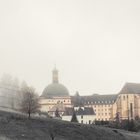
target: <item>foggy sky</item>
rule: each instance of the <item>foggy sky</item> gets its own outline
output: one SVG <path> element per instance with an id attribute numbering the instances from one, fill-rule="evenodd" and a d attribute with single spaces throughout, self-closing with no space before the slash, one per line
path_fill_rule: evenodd
<path id="1" fill-rule="evenodd" d="M 77 89 L 81 95 L 88 95 L 93 93 L 106 94 L 114 94 L 119 92 L 125 82 L 131 82 L 140 83 L 140 0 L 0 0 L 0 77 L 4 73 L 8 73 L 19 78 L 20 80 L 24 80 L 35 87 L 39 93 L 50 83 L 52 82 L 52 70 L 55 64 L 59 72 L 60 82 L 64 84 L 69 90 L 70 94 L 74 94 Z"/>

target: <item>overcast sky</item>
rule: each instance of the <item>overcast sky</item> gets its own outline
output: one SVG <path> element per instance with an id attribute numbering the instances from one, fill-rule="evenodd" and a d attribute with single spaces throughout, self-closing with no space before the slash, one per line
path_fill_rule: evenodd
<path id="1" fill-rule="evenodd" d="M 19 78 L 20 80 L 24 80 L 35 87 L 39 93 L 50 83 L 52 82 L 52 70 L 55 64 L 59 72 L 60 82 L 64 84 L 69 89 L 70 94 L 74 94 L 77 89 L 81 95 L 88 95 L 93 93 L 106 94 L 114 94 L 119 92 L 125 82 L 131 82 L 140 83 L 140 0 L 0 0 L 0 77 L 4 73 L 8 73 Z"/>

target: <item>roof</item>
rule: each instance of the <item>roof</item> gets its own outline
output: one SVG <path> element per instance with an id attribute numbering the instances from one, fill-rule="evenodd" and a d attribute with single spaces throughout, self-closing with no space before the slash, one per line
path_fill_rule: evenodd
<path id="1" fill-rule="evenodd" d="M 89 98 L 90 97 L 85 97 L 85 101 L 88 101 L 96 103 L 111 103 L 115 101 L 116 100 L 118 95 L 116 94 L 102 95 L 94 94 Z M 99 101 L 100 101 L 101 102 L 99 102 Z"/>
<path id="2" fill-rule="evenodd" d="M 72 104 L 73 102 L 74 106 L 80 106 L 82 103 L 82 105 L 87 104 L 110 104 L 114 103 L 117 98 L 118 94 L 104 95 L 94 94 L 90 96 L 82 96 L 76 97 L 74 96 L 70 99 L 72 99 Z"/>
<path id="3" fill-rule="evenodd" d="M 140 83 L 126 83 L 123 87 L 120 92 L 120 94 L 140 94 Z"/>
<path id="4" fill-rule="evenodd" d="M 58 97 L 62 97 L 69 96 L 69 92 L 67 88 L 63 85 L 59 83 L 53 83 L 49 85 L 48 85 L 44 90 L 41 96 L 42 97 L 47 98 Z"/>
<path id="5" fill-rule="evenodd" d="M 59 83 L 58 76 L 58 70 L 55 68 L 57 67 L 55 67 L 52 73 L 52 83 L 47 86 L 44 90 L 41 96 L 42 97 L 46 98 L 61 97 L 65 97 L 69 96 L 69 92 L 67 88 L 62 84 Z"/>
<path id="6" fill-rule="evenodd" d="M 76 110 L 75 111 L 76 115 L 95 115 L 95 113 L 92 107 L 80 107 Z M 72 108 L 67 108 L 69 107 L 65 108 L 65 112 L 64 112 L 63 116 L 72 116 L 73 114 L 74 109 Z"/>
<path id="7" fill-rule="evenodd" d="M 76 111 L 76 115 L 95 115 L 95 113 L 92 107 L 83 107 L 85 108 L 80 108 Z"/>

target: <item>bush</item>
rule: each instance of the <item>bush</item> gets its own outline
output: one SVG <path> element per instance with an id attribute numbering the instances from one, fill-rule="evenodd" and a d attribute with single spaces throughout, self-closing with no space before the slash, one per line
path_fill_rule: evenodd
<path id="1" fill-rule="evenodd" d="M 109 121 L 102 121 L 104 120 L 98 121 L 96 119 L 95 124 L 96 125 L 109 125 Z"/>
<path id="2" fill-rule="evenodd" d="M 136 120 L 123 120 L 119 123 L 117 123 L 114 121 L 115 122 L 110 122 L 109 125 L 109 127 L 113 128 L 122 129 L 134 132 L 136 132 L 140 131 L 140 119 Z"/>

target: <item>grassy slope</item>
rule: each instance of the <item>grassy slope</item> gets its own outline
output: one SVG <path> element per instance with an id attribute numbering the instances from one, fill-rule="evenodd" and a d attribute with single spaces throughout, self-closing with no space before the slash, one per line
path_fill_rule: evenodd
<path id="1" fill-rule="evenodd" d="M 38 119 L 36 118 L 28 120 L 27 118 L 22 116 L 23 115 L 18 115 L 11 113 L 0 111 L 0 138 L 4 136 L 9 139 L 12 140 L 51 140 L 50 136 L 53 135 L 55 138 L 55 140 L 140 140 L 140 136 L 132 133 L 123 132 L 117 131 L 119 130 L 115 131 L 111 129 L 102 127 L 85 125 L 61 121 L 60 120 L 48 119 Z"/>

